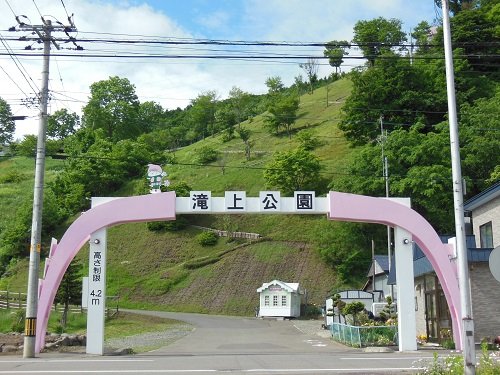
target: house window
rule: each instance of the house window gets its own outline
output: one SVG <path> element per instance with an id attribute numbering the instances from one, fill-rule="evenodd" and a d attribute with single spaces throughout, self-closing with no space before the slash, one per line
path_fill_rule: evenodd
<path id="1" fill-rule="evenodd" d="M 287 306 L 287 297 L 286 295 L 282 295 L 281 304 L 281 306 Z"/>
<path id="2" fill-rule="evenodd" d="M 267 296 L 264 296 L 264 306 L 269 306 L 270 304 L 269 296 L 265 295 Z"/>
<path id="3" fill-rule="evenodd" d="M 273 297 L 273 306 L 278 306 L 278 297 L 279 296 L 275 295 Z"/>
<path id="4" fill-rule="evenodd" d="M 484 224 L 479 227 L 480 233 L 480 244 L 481 248 L 493 248 L 493 236 L 492 227 L 492 223 L 491 221 L 489 222 Z"/>

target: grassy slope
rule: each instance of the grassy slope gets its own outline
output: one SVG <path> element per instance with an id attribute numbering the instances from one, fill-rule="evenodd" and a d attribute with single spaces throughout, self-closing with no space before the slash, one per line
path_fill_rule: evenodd
<path id="1" fill-rule="evenodd" d="M 202 247 L 193 239 L 199 230 L 192 228 L 176 233 L 150 233 L 144 223 L 122 225 L 109 230 L 108 295 L 120 295 L 122 302 L 132 307 L 162 308 L 172 310 L 251 315 L 258 304 L 257 288 L 263 283 L 276 279 L 299 283 L 308 290 L 308 302 L 321 304 L 335 283 L 335 273 L 324 264 L 310 244 L 318 225 L 324 218 L 300 215 L 200 215 L 188 217 L 192 223 L 217 228 L 261 233 L 266 241 L 244 245 L 221 238 L 215 247 Z M 187 181 L 194 189 L 211 190 L 213 195 L 221 196 L 225 190 L 246 190 L 248 196 L 256 196 L 260 190 L 266 189 L 261 170 L 272 158 L 274 152 L 294 148 L 297 144 L 294 138 L 270 136 L 264 128 L 262 116 L 258 116 L 243 125 L 251 130 L 255 143 L 251 160 L 245 161 L 242 142 L 238 138 L 224 144 L 218 135 L 175 152 L 177 165 L 168 165 L 166 169 L 172 182 Z M 296 129 L 311 128 L 322 141 L 322 146 L 314 151 L 321 159 L 325 167 L 323 173 L 330 178 L 340 171 L 349 152 L 337 126 L 342 99 L 349 94 L 350 82 L 343 80 L 331 84 L 329 90 L 330 105 L 326 107 L 326 87 L 302 96 Z M 196 148 L 208 144 L 221 151 L 225 170 L 222 174 L 222 162 L 214 163 L 215 167 L 185 165 L 192 164 Z M 18 276 L 8 280 L 11 286 L 23 284 L 25 264 L 20 264 Z M 192 269 L 191 264 L 209 259 L 206 265 Z M 130 186 L 124 186 L 122 193 L 130 192 Z M 78 258 L 85 259 L 86 255 L 83 250 Z"/>
<path id="2" fill-rule="evenodd" d="M 20 182 L 10 183 L 0 183 L 0 199 L 2 212 L 0 216 L 0 233 L 5 225 L 15 217 L 17 208 L 27 200 L 33 199 L 34 168 L 35 160 L 23 157 L 16 157 L 4 160 L 0 159 L 0 176 L 5 176 L 11 173 L 18 173 L 20 178 Z M 46 158 L 46 168 L 45 181 L 50 180 L 63 166 L 63 161 Z"/>
<path id="3" fill-rule="evenodd" d="M 245 190 L 249 196 L 254 196 L 265 187 L 261 169 L 270 161 L 274 152 L 295 148 L 298 144 L 294 138 L 289 139 L 286 135 L 277 136 L 271 136 L 264 127 L 263 116 L 257 116 L 251 121 L 244 122 L 243 126 L 252 132 L 251 138 L 254 142 L 251 160 L 245 161 L 243 141 L 236 138 L 229 142 L 223 144 L 221 136 L 209 137 L 203 141 L 189 146 L 176 153 L 176 162 L 180 164 L 166 167 L 171 181 L 182 180 L 187 182 L 195 189 L 204 189 L 211 190 L 213 194 L 220 194 L 229 189 L 238 190 Z M 344 158 L 348 153 L 348 146 L 337 127 L 340 110 L 343 101 L 350 91 L 350 81 L 342 80 L 329 85 L 329 107 L 326 106 L 327 87 L 315 90 L 313 94 L 302 95 L 299 110 L 299 118 L 294 126 L 295 130 L 310 128 L 321 140 L 324 144 L 315 150 L 315 154 L 321 159 L 325 167 L 324 171 L 325 175 L 330 176 L 340 171 Z M 220 160 L 211 167 L 186 165 L 192 164 L 195 159 L 197 149 L 206 144 L 222 152 Z M 221 165 L 225 166 L 224 175 Z"/>

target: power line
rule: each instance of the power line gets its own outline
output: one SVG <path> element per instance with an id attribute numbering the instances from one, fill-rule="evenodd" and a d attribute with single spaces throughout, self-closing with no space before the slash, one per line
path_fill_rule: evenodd
<path id="1" fill-rule="evenodd" d="M 14 84 L 25 96 L 25 97 L 29 97 L 28 96 L 18 84 L 5 70 L 1 65 L 0 67 L 2 70 L 7 76 Z"/>
<path id="2" fill-rule="evenodd" d="M 32 0 L 34 5 L 35 5 L 35 7 L 37 10 L 43 22 L 44 19 L 43 16 L 40 11 L 40 9 L 39 9 L 37 4 L 36 4 L 35 0 Z"/>
<path id="3" fill-rule="evenodd" d="M 230 60 L 252 60 L 256 59 L 271 60 L 278 60 L 282 59 L 291 60 L 304 60 L 312 58 L 321 59 L 328 59 L 323 56 L 299 55 L 285 55 L 281 56 L 267 55 L 224 55 L 220 54 L 210 55 L 191 55 L 169 54 L 114 54 L 76 53 L 72 54 L 68 53 L 56 53 L 52 56 L 61 57 L 98 58 L 115 58 L 138 59 L 196 59 L 215 60 L 219 59 Z M 393 60 L 398 59 L 400 60 L 409 59 L 409 57 L 403 56 L 346 56 L 345 59 L 361 60 L 373 58 L 381 60 Z M 0 53 L 0 56 L 5 55 L 9 55 L 29 57 L 37 57 L 44 56 L 43 53 L 33 53 L 16 52 L 12 53 Z M 467 55 L 456 56 L 457 59 L 462 58 L 485 58 L 500 59 L 500 55 L 484 55 L 471 54 Z M 444 56 L 414 56 L 413 60 L 444 60 Z"/>
<path id="4" fill-rule="evenodd" d="M 36 84 L 32 78 L 24 67 L 20 60 L 16 57 L 12 50 L 5 40 L 2 34 L 0 34 L 0 40 L 8 54 L 23 77 L 32 91 L 36 94 L 39 90 Z M 28 97 L 29 96 L 25 94 L 23 90 L 21 90 L 26 97 Z"/>
<path id="5" fill-rule="evenodd" d="M 13 9 L 8 0 L 5 0 L 6 3 L 9 8 L 14 16 L 15 17 L 17 16 Z"/>

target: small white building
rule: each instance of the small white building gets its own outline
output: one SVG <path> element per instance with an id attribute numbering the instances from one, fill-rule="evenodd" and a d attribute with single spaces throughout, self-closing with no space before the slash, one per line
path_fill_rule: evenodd
<path id="1" fill-rule="evenodd" d="M 286 283 L 278 280 L 274 280 L 268 283 L 264 283 L 257 291 L 260 295 L 260 301 L 259 316 L 264 317 L 300 317 L 301 296 L 302 294 L 298 283 Z"/>

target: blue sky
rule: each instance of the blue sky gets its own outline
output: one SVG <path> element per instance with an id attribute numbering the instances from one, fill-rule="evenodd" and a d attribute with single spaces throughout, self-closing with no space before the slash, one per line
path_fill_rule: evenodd
<path id="1" fill-rule="evenodd" d="M 184 38 L 236 40 L 322 42 L 333 40 L 351 40 L 355 21 L 380 17 L 400 19 L 406 32 L 423 20 L 432 23 L 437 16 L 433 0 L 166 0 L 63 0 L 69 14 L 73 13 L 80 37 L 89 37 L 95 33 L 103 33 Z M 303 74 L 298 61 L 239 61 L 223 59 L 210 60 L 194 59 L 152 59 L 144 60 L 53 57 L 51 61 L 51 89 L 53 94 L 50 106 L 51 112 L 63 108 L 79 113 L 88 99 L 91 83 L 116 75 L 127 78 L 136 86 L 136 91 L 141 101 L 154 100 L 166 108 L 184 107 L 199 94 L 208 90 L 215 90 L 222 99 L 234 85 L 253 94 L 266 92 L 265 79 L 271 76 L 280 76 L 286 85 L 291 84 L 296 76 Z M 27 108 L 20 102 L 23 98 L 36 95 L 10 57 L 1 55 L 0 96 L 9 102 L 15 114 L 30 114 L 34 120 L 19 122 L 16 136 L 36 132 L 36 110 Z M 3 37 L 12 36 L 6 29 L 16 24 L 13 13 L 27 15 L 33 24 L 40 24 L 40 17 L 32 0 L 0 0 L 0 29 Z M 41 13 L 66 23 L 66 15 L 60 0 L 34 0 Z M 20 57 L 20 61 L 34 82 L 40 82 L 41 62 L 40 57 Z M 98 53 L 105 50 L 117 53 L 139 51 L 138 47 L 107 45 L 84 44 L 85 53 Z M 322 48 L 261 50 L 247 47 L 252 52 L 322 55 Z M 160 52 L 178 54 L 212 53 L 206 47 L 171 46 Z M 21 51 L 26 43 L 8 41 L 10 49 Z M 320 67 L 319 75 L 324 76 L 332 72 L 332 68 L 325 64 Z M 140 53 L 156 53 L 159 49 L 142 47 Z M 358 63 L 350 59 L 342 69 L 346 70 Z"/>

